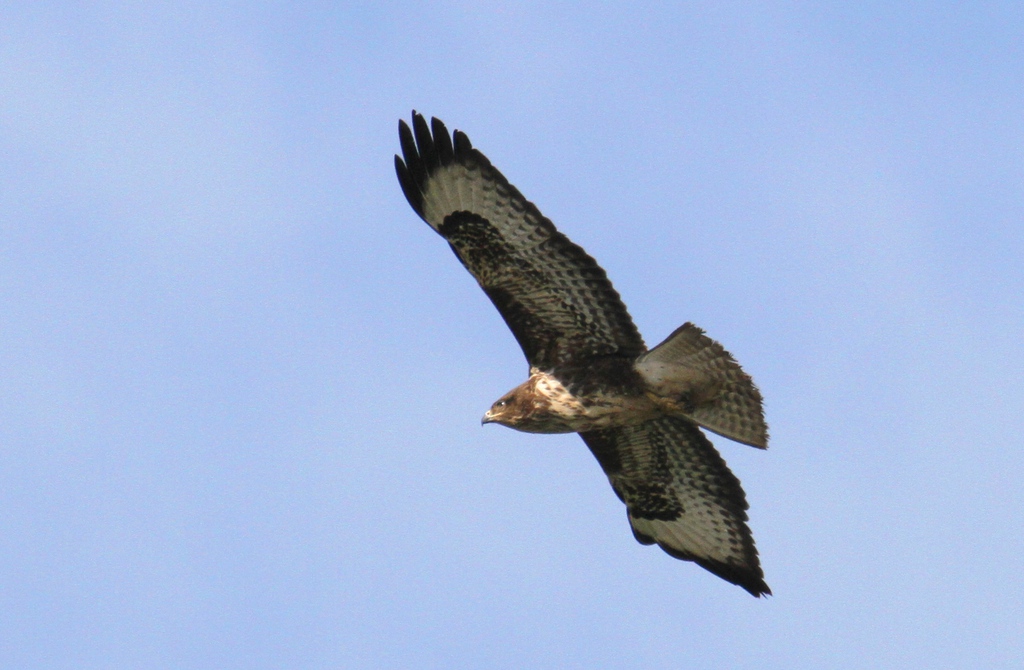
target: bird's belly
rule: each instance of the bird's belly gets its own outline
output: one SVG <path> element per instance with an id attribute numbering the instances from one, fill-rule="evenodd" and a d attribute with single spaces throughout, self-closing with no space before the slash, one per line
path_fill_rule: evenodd
<path id="1" fill-rule="evenodd" d="M 646 396 L 616 396 L 612 395 L 588 397 L 584 403 L 584 411 L 573 423 L 573 432 L 583 432 L 621 426 L 636 425 L 650 420 L 662 414 L 661 409 Z"/>

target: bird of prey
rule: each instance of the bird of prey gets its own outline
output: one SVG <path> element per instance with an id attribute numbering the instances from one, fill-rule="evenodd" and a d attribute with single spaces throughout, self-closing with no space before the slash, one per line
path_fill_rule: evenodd
<path id="1" fill-rule="evenodd" d="M 436 117 L 429 123 L 414 110 L 411 125 L 398 122 L 402 157 L 394 156 L 398 180 L 412 209 L 443 237 L 501 314 L 523 351 L 529 365 L 529 379 L 496 401 L 482 419 L 484 423 L 496 423 L 531 433 L 579 433 L 606 474 L 615 493 L 625 504 L 633 535 L 642 545 L 656 544 L 673 557 L 695 563 L 757 597 L 770 593 L 747 522 L 748 505 L 741 485 L 700 428 L 754 447 L 766 449 L 768 438 L 760 394 L 752 380 L 722 346 L 693 324 L 686 323 L 649 351 L 605 272 L 586 252 L 561 233 L 458 130 L 452 135 Z"/>

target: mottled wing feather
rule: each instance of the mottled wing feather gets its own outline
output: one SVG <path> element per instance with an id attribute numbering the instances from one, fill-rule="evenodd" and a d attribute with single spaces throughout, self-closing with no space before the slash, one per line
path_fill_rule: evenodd
<path id="1" fill-rule="evenodd" d="M 627 506 L 628 517 L 636 539 L 643 544 L 657 544 L 674 557 L 695 562 L 720 577 L 742 587 L 755 596 L 770 594 L 759 561 L 752 534 L 746 524 L 748 506 L 740 483 L 696 424 L 682 418 L 663 417 L 639 425 L 580 433 L 605 471 L 614 490 Z"/>
<path id="2" fill-rule="evenodd" d="M 644 343 L 620 298 L 605 273 L 585 251 L 555 229 L 554 225 L 492 166 L 484 155 L 473 148 L 466 134 L 456 131 L 451 139 L 443 123 L 433 118 L 430 127 L 421 115 L 414 113 L 412 130 L 403 120 L 398 125 L 403 157 L 395 156 L 397 176 L 409 203 L 420 216 L 449 242 L 454 252 L 490 298 L 514 334 L 530 364 L 543 369 L 588 358 L 612 355 L 634 358 L 645 351 Z"/>

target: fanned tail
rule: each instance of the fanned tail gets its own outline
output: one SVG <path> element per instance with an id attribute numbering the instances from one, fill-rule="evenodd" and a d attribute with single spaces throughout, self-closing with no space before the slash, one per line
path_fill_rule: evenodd
<path id="1" fill-rule="evenodd" d="M 648 385 L 649 395 L 669 413 L 688 418 L 705 428 L 730 439 L 759 448 L 767 448 L 768 434 L 763 412 L 761 395 L 750 376 L 746 374 L 728 351 L 693 324 L 686 323 L 675 331 L 663 342 L 637 359 L 636 368 Z"/>

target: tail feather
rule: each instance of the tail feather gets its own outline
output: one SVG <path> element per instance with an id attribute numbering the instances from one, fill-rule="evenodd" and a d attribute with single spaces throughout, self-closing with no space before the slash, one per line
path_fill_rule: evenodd
<path id="1" fill-rule="evenodd" d="M 636 368 L 648 384 L 650 395 L 670 413 L 685 416 L 707 429 L 733 440 L 759 448 L 767 448 L 768 434 L 763 412 L 761 395 L 750 376 L 746 374 L 728 351 L 693 324 L 686 323 L 671 334 L 665 341 L 637 359 Z"/>

